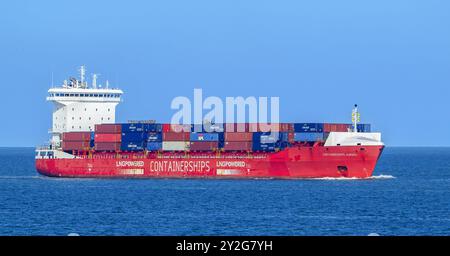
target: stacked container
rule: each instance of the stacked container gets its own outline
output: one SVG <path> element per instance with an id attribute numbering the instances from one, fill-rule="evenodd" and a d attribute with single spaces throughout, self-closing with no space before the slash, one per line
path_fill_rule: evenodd
<path id="1" fill-rule="evenodd" d="M 157 151 L 162 150 L 162 132 L 148 132 L 147 137 L 147 142 L 146 149 L 149 151 Z"/>
<path id="2" fill-rule="evenodd" d="M 65 151 L 85 151 L 90 150 L 92 143 L 93 145 L 92 140 L 93 140 L 91 132 L 67 132 L 62 134 L 62 150 Z"/>
<path id="3" fill-rule="evenodd" d="M 191 125 L 177 125 L 165 124 L 163 126 L 161 150 L 165 151 L 182 151 L 189 150 Z M 159 146 L 154 144 L 151 146 Z"/>
<path id="4" fill-rule="evenodd" d="M 145 150 L 152 151 L 213 151 L 220 149 L 227 151 L 274 151 L 288 146 L 296 142 L 309 142 L 324 141 L 330 132 L 347 132 L 353 129 L 351 124 L 315 123 L 281 123 L 274 125 L 269 124 L 265 125 L 254 123 L 212 124 L 198 125 L 180 125 L 148 123 L 130 123 L 126 124 L 101 124 L 95 126 L 95 136 L 89 132 L 74 132 L 62 134 L 63 146 L 64 151 L 80 150 L 88 150 L 93 147 L 98 151 L 141 151 Z M 371 128 L 369 124 L 358 124 L 357 128 L 358 132 L 370 132 Z M 263 131 L 271 128 L 270 132 Z"/>
<path id="5" fill-rule="evenodd" d="M 323 141 L 324 137 L 324 124 L 322 123 L 294 123 L 294 141 L 297 142 L 308 142 Z"/>
<path id="6" fill-rule="evenodd" d="M 100 124 L 95 126 L 95 151 L 121 151 L 121 137 L 122 126 L 119 124 Z"/>
<path id="7" fill-rule="evenodd" d="M 121 151 L 143 151 L 146 147 L 148 135 L 151 126 L 153 129 L 151 130 L 158 131 L 156 124 L 132 123 L 128 123 L 126 124 L 122 124 L 121 143 Z"/>
<path id="8" fill-rule="evenodd" d="M 323 130 L 325 133 L 334 132 L 347 132 L 351 130 L 352 128 L 352 124 L 348 124 L 330 123 L 325 123 L 323 126 Z"/>
<path id="9" fill-rule="evenodd" d="M 280 133 L 278 132 L 257 132 L 253 133 L 253 140 L 252 147 L 253 151 L 274 151 L 279 148 L 280 148 Z"/>
<path id="10" fill-rule="evenodd" d="M 200 133 L 192 132 L 190 135 L 190 150 L 193 151 L 214 151 L 218 149 L 219 147 L 219 133 Z"/>
<path id="11" fill-rule="evenodd" d="M 190 132 L 191 130 L 191 125 L 187 124 L 162 124 L 162 132 L 166 132 L 164 133 L 171 132 Z"/>
<path id="12" fill-rule="evenodd" d="M 223 149 L 226 151 L 251 151 L 252 149 L 253 133 L 249 132 L 227 132 L 225 133 L 224 134 L 224 142 Z"/>

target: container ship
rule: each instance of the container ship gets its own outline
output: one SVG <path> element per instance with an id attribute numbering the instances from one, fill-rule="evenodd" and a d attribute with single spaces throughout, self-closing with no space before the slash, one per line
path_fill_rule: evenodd
<path id="1" fill-rule="evenodd" d="M 105 86 L 97 85 L 97 76 L 93 74 L 90 86 L 85 79 L 85 69 L 83 65 L 79 71 L 81 77 L 65 79 L 62 86 L 50 88 L 46 100 L 54 103 L 52 127 L 49 131 L 51 138 L 48 144 L 36 148 L 35 162 L 37 171 L 42 175 L 54 177 L 95 178 L 276 178 L 284 179 L 339 177 L 366 178 L 371 176 L 384 147 L 380 132 L 371 132 L 371 125 L 359 123 L 360 116 L 356 104 L 353 110 L 351 123 L 278 123 L 272 126 L 271 132 L 264 131 L 262 124 L 255 123 L 197 124 L 176 124 L 158 123 L 154 121 L 131 121 L 124 123 L 115 123 L 115 109 L 121 101 L 123 90 L 110 88 L 107 80 Z"/>

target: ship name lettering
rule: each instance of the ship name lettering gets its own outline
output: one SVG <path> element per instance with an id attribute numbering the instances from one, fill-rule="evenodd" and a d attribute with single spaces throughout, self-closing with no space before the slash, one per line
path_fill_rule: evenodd
<path id="1" fill-rule="evenodd" d="M 117 162 L 116 163 L 116 167 L 142 167 L 144 166 L 144 162 L 142 161 L 119 161 Z"/>
<path id="2" fill-rule="evenodd" d="M 185 172 L 183 173 L 192 172 L 207 173 L 211 170 L 209 161 L 169 161 L 165 160 L 167 161 L 150 161 L 150 165 L 149 165 L 151 173 L 152 172 Z"/>
<path id="3" fill-rule="evenodd" d="M 247 164 L 243 161 L 218 161 L 217 163 L 217 167 L 245 167 L 246 165 Z"/>

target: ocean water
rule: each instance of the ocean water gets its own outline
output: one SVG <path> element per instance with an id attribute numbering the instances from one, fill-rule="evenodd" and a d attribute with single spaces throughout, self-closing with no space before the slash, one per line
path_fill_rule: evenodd
<path id="1" fill-rule="evenodd" d="M 155 180 L 87 179 L 67 179 L 49 178 L 38 175 L 34 168 L 34 153 L 32 148 L 0 148 L 0 235 L 66 235 L 73 232 L 82 235 L 364 235 L 375 233 L 382 235 L 450 235 L 450 148 L 388 148 L 383 153 L 372 179 L 364 180 L 342 179 L 294 180 L 181 180 L 159 179 Z"/>

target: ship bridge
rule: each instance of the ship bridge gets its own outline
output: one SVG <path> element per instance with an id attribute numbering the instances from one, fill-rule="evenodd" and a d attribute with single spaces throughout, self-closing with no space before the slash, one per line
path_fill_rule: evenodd
<path id="1" fill-rule="evenodd" d="M 121 102 L 121 98 L 123 91 L 117 88 L 110 88 L 108 80 L 105 86 L 97 85 L 97 75 L 93 73 L 92 78 L 91 87 L 85 79 L 85 67 L 81 66 L 79 70 L 80 74 L 80 79 L 76 79 L 72 77 L 68 80 L 64 80 L 63 85 L 49 89 L 48 92 L 47 101 L 53 102 L 54 106 L 52 122 L 52 127 L 49 131 L 52 135 L 51 144 L 56 147 L 60 147 L 61 134 L 65 132 L 84 131 L 94 131 L 96 124 L 111 123 L 115 123 L 115 110 L 117 105 Z"/>

